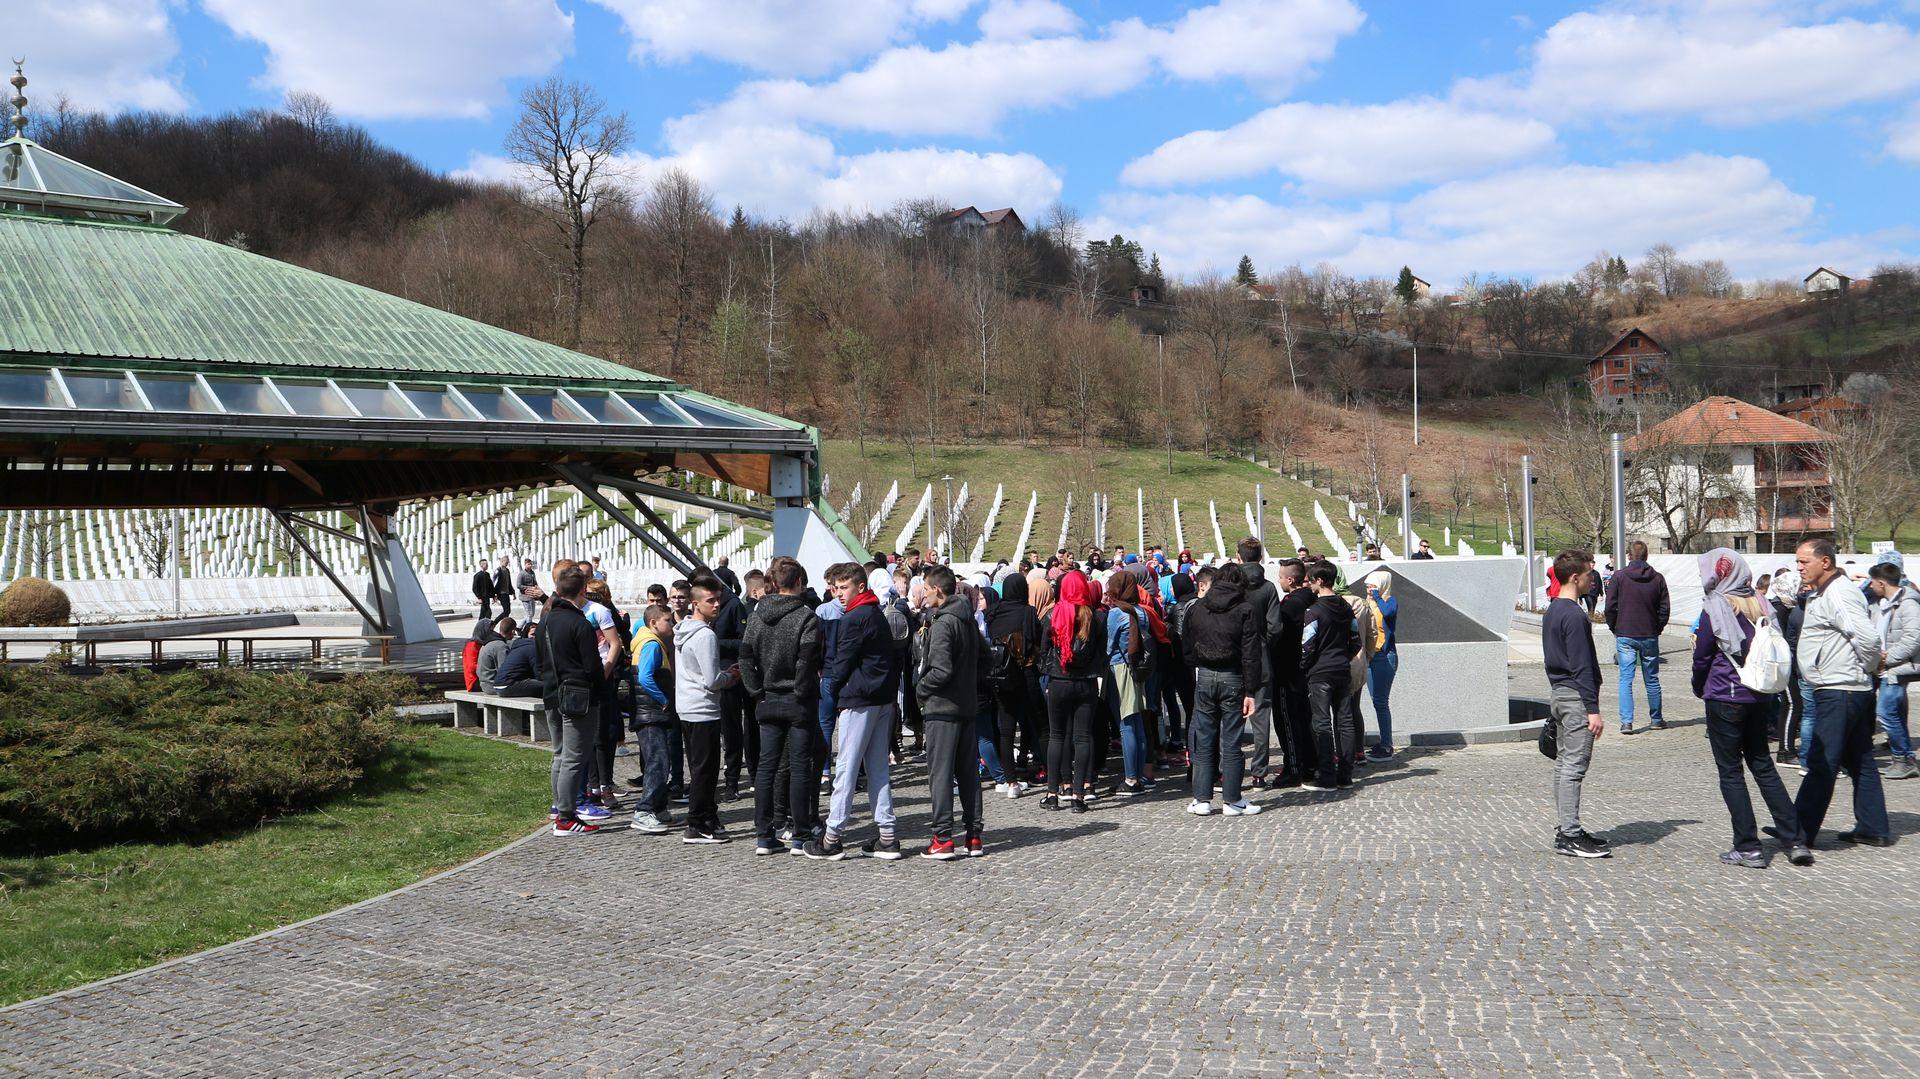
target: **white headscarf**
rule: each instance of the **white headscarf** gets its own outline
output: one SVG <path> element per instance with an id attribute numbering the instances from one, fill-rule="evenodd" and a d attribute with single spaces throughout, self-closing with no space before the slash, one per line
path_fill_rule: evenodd
<path id="1" fill-rule="evenodd" d="M 890 570 L 883 568 L 876 568 L 870 572 L 868 583 L 871 591 L 884 601 L 895 597 Z"/>

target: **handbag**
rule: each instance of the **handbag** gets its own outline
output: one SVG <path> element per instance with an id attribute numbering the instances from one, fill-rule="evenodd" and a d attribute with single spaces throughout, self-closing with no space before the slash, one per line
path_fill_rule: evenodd
<path id="1" fill-rule="evenodd" d="M 1544 721 L 1538 739 L 1538 747 L 1541 754 L 1549 759 L 1557 760 L 1558 750 L 1558 717 L 1550 713 Z"/>

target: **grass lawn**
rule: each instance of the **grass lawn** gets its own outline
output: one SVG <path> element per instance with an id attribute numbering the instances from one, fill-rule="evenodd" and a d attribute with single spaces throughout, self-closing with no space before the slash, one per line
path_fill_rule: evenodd
<path id="1" fill-rule="evenodd" d="M 437 728 L 419 728 L 419 737 L 400 744 L 350 792 L 316 809 L 240 832 L 189 843 L 141 843 L 39 857 L 0 856 L 0 1005 L 30 998 L 239 939 L 377 895 L 470 859 L 523 835 L 545 820 L 549 758 L 544 753 Z"/>
<path id="2" fill-rule="evenodd" d="M 1029 546 L 1049 553 L 1057 544 L 1066 494 L 1074 493 L 1074 515 L 1070 542 L 1082 545 L 1092 540 L 1091 493 L 1111 496 L 1106 542 L 1135 547 L 1137 540 L 1136 488 L 1145 492 L 1148 542 L 1176 542 L 1171 521 L 1172 499 L 1179 498 L 1186 543 L 1198 553 L 1214 547 L 1207 511 L 1207 500 L 1217 501 L 1222 533 L 1229 544 L 1246 533 L 1244 505 L 1252 500 L 1256 482 L 1265 488 L 1269 542 L 1286 543 L 1279 512 L 1284 504 L 1315 549 L 1326 546 L 1313 523 L 1312 506 L 1316 496 L 1337 520 L 1345 505 L 1244 459 L 1213 457 L 1176 450 L 1170 475 L 1164 449 L 1098 447 L 1091 458 L 1077 446 L 979 445 L 941 446 L 933 459 L 921 447 L 916 468 L 904 445 L 869 440 L 864 460 L 852 441 L 828 440 L 823 447 L 828 474 L 834 478 L 831 500 L 838 509 L 858 481 L 877 499 L 895 479 L 901 483 L 900 501 L 876 542 L 891 549 L 927 484 L 934 484 L 935 515 L 945 498 L 941 476 L 952 475 L 956 498 L 962 482 L 971 483 L 971 504 L 958 531 L 964 557 L 984 524 L 996 484 L 1005 484 L 1005 501 L 986 555 L 991 559 L 1012 555 L 1031 492 L 1038 491 L 1040 502 Z"/>

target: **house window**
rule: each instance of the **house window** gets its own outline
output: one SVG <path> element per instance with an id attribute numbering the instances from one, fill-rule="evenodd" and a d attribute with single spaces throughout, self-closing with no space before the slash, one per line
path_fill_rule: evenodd
<path id="1" fill-rule="evenodd" d="M 1627 380 L 1623 377 L 1615 377 L 1611 380 L 1614 391 L 1623 391 L 1626 385 Z"/>
<path id="2" fill-rule="evenodd" d="M 1748 536 L 1735 536 L 1733 539 L 1734 550 L 1740 552 L 1744 552 L 1748 550 Z"/>
<path id="3" fill-rule="evenodd" d="M 1641 345 L 1641 340 L 1637 335 L 1629 338 L 1628 343 L 1628 349 L 1638 349 Z"/>

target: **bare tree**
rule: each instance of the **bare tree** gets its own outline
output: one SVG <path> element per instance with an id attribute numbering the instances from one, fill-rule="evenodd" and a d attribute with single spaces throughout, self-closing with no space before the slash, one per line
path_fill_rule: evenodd
<path id="1" fill-rule="evenodd" d="M 788 351 L 780 335 L 784 321 L 780 290 L 780 274 L 775 252 L 774 238 L 770 233 L 765 239 L 764 301 L 760 313 L 763 323 L 764 337 L 762 350 L 765 380 L 764 387 L 770 399 L 774 391 L 778 372 L 786 366 Z"/>
<path id="2" fill-rule="evenodd" d="M 1862 532 L 1870 520 L 1889 516 L 1895 499 L 1911 500 L 1911 482 L 1902 480 L 1906 470 L 1902 459 L 1905 446 L 1903 426 L 1888 409 L 1873 409 L 1836 423 L 1830 440 L 1818 446 L 1813 455 L 1815 464 L 1826 471 L 1835 536 L 1845 550 L 1856 550 Z"/>
<path id="3" fill-rule="evenodd" d="M 632 139 L 627 114 L 610 112 L 600 95 L 588 85 L 553 76 L 527 87 L 520 96 L 519 115 L 504 140 L 504 150 L 539 186 L 531 203 L 560 230 L 565 240 L 568 259 L 563 265 L 563 281 L 568 308 L 568 345 L 579 347 L 587 273 L 588 235 L 604 211 L 623 200 L 616 161 Z"/>
<path id="4" fill-rule="evenodd" d="M 310 132 L 316 134 L 322 133 L 332 128 L 337 120 L 330 103 L 322 96 L 311 91 L 295 90 L 287 93 L 283 103 L 284 112 Z"/>
<path id="5" fill-rule="evenodd" d="M 1649 248 L 1641 264 L 1649 280 L 1666 298 L 1673 298 L 1681 293 L 1686 268 L 1673 245 L 1661 241 Z"/>
<path id="6" fill-rule="evenodd" d="M 640 212 L 639 223 L 648 242 L 651 265 L 660 277 L 665 303 L 661 334 L 667 346 L 670 375 L 680 379 L 699 307 L 698 292 L 707 265 L 707 254 L 720 228 L 710 195 L 699 183 L 679 168 L 669 168 L 654 178 Z"/>
<path id="7" fill-rule="evenodd" d="M 1202 364 L 1209 383 L 1208 390 L 1196 395 L 1196 411 L 1201 422 L 1202 453 L 1212 452 L 1222 410 L 1229 402 L 1227 382 L 1250 331 L 1243 291 L 1211 274 L 1180 291 L 1177 336 L 1183 350 Z"/>
<path id="8" fill-rule="evenodd" d="M 1589 550 L 1602 550 L 1608 531 L 1611 513 L 1611 482 L 1605 463 L 1610 452 L 1606 418 L 1585 404 L 1564 393 L 1554 401 L 1541 429 L 1530 442 L 1539 481 L 1537 498 L 1546 517 L 1565 526 L 1571 534 L 1590 544 Z"/>

